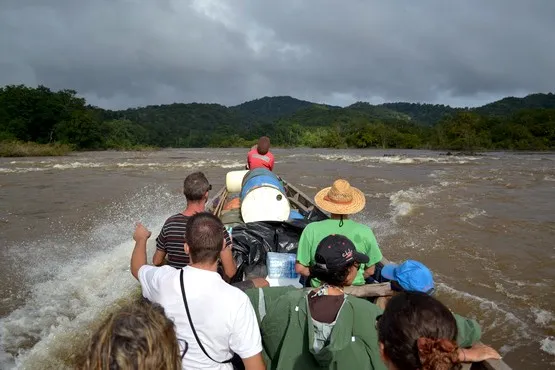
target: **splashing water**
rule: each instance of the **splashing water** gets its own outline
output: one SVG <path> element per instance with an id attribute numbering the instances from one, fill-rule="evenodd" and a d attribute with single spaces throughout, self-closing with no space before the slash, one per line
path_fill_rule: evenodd
<path id="1" fill-rule="evenodd" d="M 134 245 L 132 238 L 134 222 L 140 220 L 152 229 L 154 237 L 150 239 L 148 256 L 152 255 L 153 241 L 164 221 L 183 200 L 182 196 L 170 194 L 165 187 L 148 187 L 121 202 L 112 204 L 103 212 L 105 216 L 93 227 L 88 236 L 77 245 L 71 236 L 56 242 L 61 245 L 69 243 L 73 249 L 77 248 L 83 251 L 83 255 L 70 258 L 65 264 L 59 265 L 55 259 L 38 261 L 30 279 L 39 279 L 32 287 L 25 304 L 0 320 L 0 341 L 2 348 L 0 352 L 0 368 L 5 369 L 16 367 L 22 369 L 50 368 L 55 369 L 72 368 L 75 357 L 82 349 L 84 341 L 90 336 L 90 328 L 98 322 L 98 318 L 120 300 L 132 297 L 137 291 L 138 284 L 129 271 L 130 256 Z M 46 280 L 40 276 L 52 276 Z"/>

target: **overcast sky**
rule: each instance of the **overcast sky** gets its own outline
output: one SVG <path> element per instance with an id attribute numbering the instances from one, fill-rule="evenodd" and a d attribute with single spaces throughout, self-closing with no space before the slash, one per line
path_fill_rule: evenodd
<path id="1" fill-rule="evenodd" d="M 555 0 L 348 0 L 0 0 L 0 84 L 42 84 L 55 89 L 74 88 L 91 103 L 108 109 L 178 102 L 213 102 L 230 105 L 265 96 L 288 95 L 303 99 L 344 106 L 360 100 L 376 103 L 395 101 L 440 103 L 462 106 L 477 106 L 507 95 L 523 96 L 533 92 L 555 91 Z"/>

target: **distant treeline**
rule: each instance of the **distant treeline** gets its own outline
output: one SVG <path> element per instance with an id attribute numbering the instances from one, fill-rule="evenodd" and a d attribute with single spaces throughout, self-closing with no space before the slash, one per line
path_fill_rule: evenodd
<path id="1" fill-rule="evenodd" d="M 396 103 L 376 105 L 360 102 L 344 108 L 307 102 L 289 97 L 262 98 L 231 107 L 214 104 L 171 104 L 116 111 L 106 110 L 90 106 L 72 90 L 53 91 L 43 85 L 36 88 L 10 85 L 0 89 L 0 142 L 32 142 L 42 144 L 70 145 L 76 149 L 132 149 L 146 146 L 163 147 L 247 147 L 253 144 L 260 135 L 270 136 L 273 145 L 284 146 L 378 148 L 419 148 L 461 150 L 500 149 L 531 150 L 555 149 L 555 94 L 536 94 L 521 98 L 508 98 L 477 108 L 454 108 L 443 105 Z"/>

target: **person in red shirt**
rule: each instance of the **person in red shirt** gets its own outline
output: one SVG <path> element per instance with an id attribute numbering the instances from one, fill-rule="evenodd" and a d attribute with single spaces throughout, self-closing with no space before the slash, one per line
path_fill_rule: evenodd
<path id="1" fill-rule="evenodd" d="M 274 158 L 273 154 L 269 151 L 270 145 L 270 138 L 264 136 L 259 139 L 257 146 L 252 148 L 249 152 L 247 158 L 247 169 L 252 170 L 256 168 L 265 168 L 272 171 L 274 166 Z"/>

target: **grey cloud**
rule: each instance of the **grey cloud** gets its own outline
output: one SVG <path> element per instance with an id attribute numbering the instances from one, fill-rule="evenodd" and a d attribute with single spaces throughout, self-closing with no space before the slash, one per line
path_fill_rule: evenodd
<path id="1" fill-rule="evenodd" d="M 233 104 L 266 95 L 291 95 L 301 98 L 334 104 L 349 104 L 358 99 L 376 102 L 401 100 L 474 105 L 506 95 L 551 91 L 555 85 L 555 50 L 551 47 L 555 30 L 555 2 L 538 0 L 526 2 L 516 0 L 419 1 L 400 0 L 394 2 L 353 0 L 347 3 L 329 0 L 236 1 L 212 0 L 104 0 L 74 1 L 4 0 L 0 5 L 0 85 L 10 83 L 44 84 L 53 88 L 73 88 L 95 103 L 105 107 L 121 107 L 186 101 L 215 102 Z"/>

